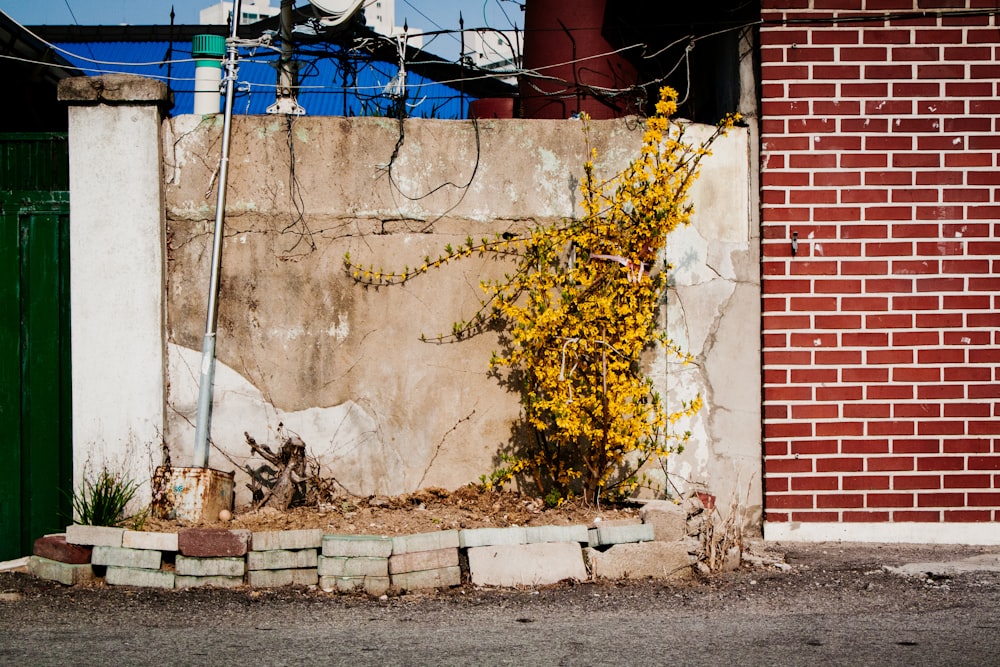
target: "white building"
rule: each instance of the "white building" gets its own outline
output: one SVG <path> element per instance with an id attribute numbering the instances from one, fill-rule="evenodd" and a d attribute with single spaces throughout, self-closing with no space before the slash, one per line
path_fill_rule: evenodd
<path id="1" fill-rule="evenodd" d="M 245 24 L 252 23 L 276 15 L 280 13 L 280 6 L 271 6 L 271 0 L 244 0 L 241 4 L 241 14 L 239 24 Z M 230 15 L 233 11 L 234 3 L 223 1 L 200 10 L 199 21 L 200 25 L 228 24 Z"/>
<path id="2" fill-rule="evenodd" d="M 366 24 L 379 34 L 390 36 L 403 35 L 403 27 L 395 25 L 395 0 L 366 0 L 363 7 Z M 252 23 L 276 15 L 280 13 L 280 1 L 277 6 L 271 6 L 271 0 L 242 0 L 240 24 Z M 233 10 L 234 3 L 223 1 L 200 10 L 199 23 L 203 25 L 214 24 L 228 24 L 229 17 Z M 410 27 L 407 32 L 409 45 L 420 49 L 423 42 L 422 31 Z"/>
<path id="3" fill-rule="evenodd" d="M 364 13 L 366 25 L 377 33 L 388 36 L 403 35 L 403 27 L 395 24 L 395 0 L 367 0 L 364 4 Z M 412 47 L 421 48 L 423 43 L 422 31 L 409 26 L 407 32 L 408 37 L 407 44 Z"/>
<path id="4" fill-rule="evenodd" d="M 464 35 L 465 55 L 469 57 L 472 64 L 483 69 L 498 70 L 512 70 L 519 66 L 522 48 L 523 33 L 512 31 L 506 31 L 483 29 L 476 30 L 466 30 Z"/>

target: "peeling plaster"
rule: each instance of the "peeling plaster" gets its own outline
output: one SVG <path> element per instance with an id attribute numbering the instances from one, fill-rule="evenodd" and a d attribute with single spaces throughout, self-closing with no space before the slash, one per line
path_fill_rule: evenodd
<path id="1" fill-rule="evenodd" d="M 238 424 L 260 442 L 276 446 L 276 427 L 281 423 L 288 432 L 297 434 L 307 443 L 309 456 L 314 457 L 326 472 L 342 482 L 347 490 L 356 495 L 387 493 L 404 486 L 405 476 L 397 453 L 381 441 L 378 417 L 352 400 L 330 407 L 288 412 L 274 407 L 260 390 L 233 369 L 217 362 L 213 416 L 213 444 L 209 467 L 220 470 L 237 470 L 237 503 L 249 503 L 250 495 L 245 485 L 249 478 L 242 470 L 243 464 L 260 465 L 262 460 L 250 457 L 241 433 L 226 428 L 226 424 Z M 171 457 L 175 465 L 187 465 L 185 444 L 193 443 L 198 393 L 196 370 L 200 365 L 201 351 L 170 344 L 168 348 L 170 387 L 168 403 L 174 446 Z"/>

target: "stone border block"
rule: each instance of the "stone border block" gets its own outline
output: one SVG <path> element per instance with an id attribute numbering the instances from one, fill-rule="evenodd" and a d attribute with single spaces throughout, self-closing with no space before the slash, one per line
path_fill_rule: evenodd
<path id="1" fill-rule="evenodd" d="M 244 580 L 242 576 L 224 576 L 220 575 L 206 576 L 190 576 L 178 574 L 175 578 L 175 588 L 179 589 L 207 587 L 220 588 L 238 588 L 244 586 Z"/>
<path id="2" fill-rule="evenodd" d="M 687 545 L 683 542 L 671 542 L 649 541 L 651 542 L 617 544 L 602 552 L 592 548 L 585 549 L 594 579 L 620 580 L 629 579 L 690 579 L 693 575 L 692 566 L 693 558 L 689 555 Z"/>
<path id="3" fill-rule="evenodd" d="M 201 558 L 178 555 L 175 562 L 175 568 L 178 575 L 189 577 L 239 577 L 241 582 L 247 568 L 245 559 L 236 557 L 214 558 Z"/>
<path id="4" fill-rule="evenodd" d="M 174 552 L 178 551 L 178 538 L 177 533 L 166 533 L 135 531 L 124 531 L 122 546 L 128 548 Z"/>
<path id="5" fill-rule="evenodd" d="M 162 570 L 140 569 L 126 567 L 108 566 L 104 581 L 109 585 L 114 585 L 152 588 L 173 589 L 175 585 L 175 573 Z"/>
<path id="6" fill-rule="evenodd" d="M 319 556 L 317 570 L 320 577 L 346 577 L 350 578 L 361 577 L 389 577 L 389 559 L 385 558 L 363 557 L 331 557 Z"/>
<path id="7" fill-rule="evenodd" d="M 440 531 L 392 537 L 392 555 L 449 548 L 459 548 L 459 530 Z"/>
<path id="8" fill-rule="evenodd" d="M 640 517 L 645 524 L 649 524 L 653 526 L 656 541 L 671 542 L 683 540 L 687 535 L 688 530 L 687 523 L 687 511 L 679 505 L 673 502 L 664 500 L 652 500 L 643 505 L 640 511 Z"/>
<path id="9" fill-rule="evenodd" d="M 268 588 L 290 586 L 309 586 L 318 584 L 318 574 L 315 568 L 303 569 L 265 570 L 253 570 L 247 572 L 247 583 L 254 588 Z"/>
<path id="10" fill-rule="evenodd" d="M 527 543 L 577 542 L 578 543 L 589 544 L 589 534 L 587 526 L 581 524 L 576 525 L 562 526 L 531 526 L 525 528 Z"/>
<path id="11" fill-rule="evenodd" d="M 245 556 L 247 552 L 251 534 L 249 530 L 235 529 L 231 530 L 220 529 L 187 528 L 179 530 L 178 537 L 178 549 L 184 556 L 201 557 L 234 557 Z"/>
<path id="12" fill-rule="evenodd" d="M 89 546 L 103 546 L 122 547 L 124 528 L 73 524 L 66 527 L 66 543 Z"/>
<path id="13" fill-rule="evenodd" d="M 322 555 L 328 557 L 378 557 L 387 558 L 393 553 L 393 542 L 391 538 L 371 535 L 324 535 L 322 543 Z"/>
<path id="14" fill-rule="evenodd" d="M 320 576 L 319 581 L 320 588 L 326 592 L 331 592 L 335 590 L 341 592 L 352 592 L 362 590 L 369 595 L 378 596 L 385 594 L 390 586 L 390 578 L 386 576 Z"/>
<path id="15" fill-rule="evenodd" d="M 33 545 L 33 555 L 62 563 L 78 565 L 91 563 L 92 547 L 66 543 L 65 534 L 54 534 L 44 536 L 36 539 Z"/>
<path id="16" fill-rule="evenodd" d="M 251 551 L 317 549 L 322 546 L 323 534 L 321 529 L 309 529 L 305 530 L 273 531 L 260 531 L 252 533 L 250 547 Z"/>
<path id="17" fill-rule="evenodd" d="M 588 577 L 580 543 L 539 543 L 535 544 L 471 548 L 467 551 L 471 580 L 476 585 L 509 587 L 546 585 L 569 579 L 585 581 Z"/>
<path id="18" fill-rule="evenodd" d="M 36 555 L 28 557 L 28 572 L 33 576 L 40 579 L 59 582 L 64 585 L 71 586 L 91 581 L 95 578 L 92 566 L 88 564 L 73 564 L 61 562 Z"/>
<path id="19" fill-rule="evenodd" d="M 162 563 L 162 553 L 158 551 L 135 549 L 120 547 L 96 546 L 93 551 L 92 560 L 93 565 L 113 566 L 123 568 L 151 570 L 159 570 Z"/>
<path id="20" fill-rule="evenodd" d="M 459 553 L 457 548 L 447 548 L 430 551 L 422 551 L 399 554 L 395 554 L 389 558 L 389 574 L 393 575 L 428 570 L 442 569 L 459 565 Z"/>
<path id="21" fill-rule="evenodd" d="M 288 570 L 317 567 L 318 550 L 314 548 L 294 551 L 287 550 L 251 551 L 247 554 L 246 563 L 248 571 L 263 570 Z"/>
<path id="22" fill-rule="evenodd" d="M 28 574 L 29 572 L 29 561 L 32 556 L 24 556 L 16 559 L 5 561 L 0 561 L 0 573 L 7 572 L 14 572 Z"/>
<path id="23" fill-rule="evenodd" d="M 391 583 L 403 591 L 425 589 L 444 588 L 461 585 L 461 569 L 457 566 L 437 569 L 409 572 L 391 575 Z"/>
<path id="24" fill-rule="evenodd" d="M 593 547 L 626 543 L 654 541 L 655 537 L 655 532 L 652 524 L 630 523 L 632 524 L 600 525 L 589 530 L 589 546 Z"/>
<path id="25" fill-rule="evenodd" d="M 460 547 L 465 548 L 483 546 L 506 545 L 524 544 L 528 542 L 526 528 L 522 527 L 464 529 L 459 532 Z"/>

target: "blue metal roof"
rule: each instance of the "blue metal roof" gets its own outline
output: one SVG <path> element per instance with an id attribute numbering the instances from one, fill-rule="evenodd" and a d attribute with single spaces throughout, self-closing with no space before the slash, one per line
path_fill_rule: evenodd
<path id="1" fill-rule="evenodd" d="M 331 45 L 303 47 L 297 55 L 300 65 L 298 103 L 311 115 L 357 116 L 394 115 L 394 101 L 383 91 L 398 72 L 398 65 Z M 174 92 L 173 114 L 193 113 L 195 63 L 191 56 L 191 41 L 89 41 L 84 42 L 58 42 L 57 46 L 67 60 L 86 74 L 127 73 L 164 80 Z M 262 114 L 275 100 L 276 71 L 273 66 L 279 55 L 273 51 L 260 49 L 254 54 L 241 49 L 234 114 Z M 408 70 L 407 75 L 407 116 L 446 119 L 465 119 L 469 102 L 476 99 L 445 83 L 439 83 Z"/>

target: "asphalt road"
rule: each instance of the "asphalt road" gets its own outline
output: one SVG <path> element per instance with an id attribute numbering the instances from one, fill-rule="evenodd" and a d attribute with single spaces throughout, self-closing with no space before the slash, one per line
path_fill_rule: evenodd
<path id="1" fill-rule="evenodd" d="M 918 553 L 862 547 L 845 551 L 813 547 L 788 554 L 792 570 L 746 569 L 705 582 L 667 585 L 655 582 L 562 585 L 536 590 L 513 591 L 462 589 L 431 595 L 405 595 L 378 600 L 306 590 L 166 591 L 104 588 L 65 588 L 19 575 L 0 574 L 0 664 L 9 665 L 531 665 L 901 665 L 1000 665 L 1000 573 L 975 572 L 946 577 L 905 577 L 887 572 L 882 565 L 950 556 L 940 548 Z"/>

